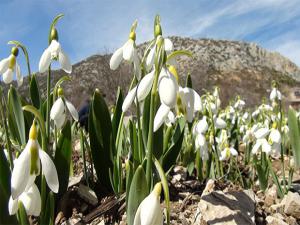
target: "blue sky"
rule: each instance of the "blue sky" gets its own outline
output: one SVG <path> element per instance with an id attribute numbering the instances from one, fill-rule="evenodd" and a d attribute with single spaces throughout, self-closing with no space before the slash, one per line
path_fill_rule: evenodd
<path id="1" fill-rule="evenodd" d="M 134 20 L 138 19 L 137 40 L 138 44 L 153 37 L 153 19 L 157 13 L 161 15 L 164 36 L 177 35 L 187 37 L 225 39 L 255 42 L 267 49 L 279 52 L 300 66 L 300 0 L 175 0 L 171 1 L 155 0 L 142 0 L 138 1 L 128 0 L 0 0 L 0 58 L 6 57 L 10 53 L 10 48 L 6 43 L 10 40 L 19 40 L 27 46 L 30 56 L 33 71 L 36 71 L 40 56 L 47 45 L 47 37 L 50 23 L 57 13 L 64 13 L 65 17 L 60 21 L 57 27 L 61 44 L 65 51 L 69 54 L 71 61 L 75 63 L 91 55 L 111 52 L 124 43 L 127 39 L 130 27 Z M 24 75 L 26 73 L 23 57 L 21 53 L 19 58 Z"/>

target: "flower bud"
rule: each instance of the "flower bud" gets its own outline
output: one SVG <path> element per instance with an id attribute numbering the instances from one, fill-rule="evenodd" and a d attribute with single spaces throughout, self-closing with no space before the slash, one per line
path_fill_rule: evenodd
<path id="1" fill-rule="evenodd" d="M 16 62 L 16 58 L 14 54 L 11 54 L 9 58 L 9 63 L 8 67 L 13 70 L 15 66 Z"/>
<path id="2" fill-rule="evenodd" d="M 168 67 L 168 69 L 173 76 L 174 74 L 175 79 L 176 77 L 177 82 L 179 82 L 179 79 L 177 71 L 175 67 L 171 65 L 171 66 Z"/>
<path id="3" fill-rule="evenodd" d="M 160 196 L 162 188 L 161 186 L 161 182 L 158 183 L 154 186 L 153 193 L 157 194 L 156 195 L 156 196 Z"/>
<path id="4" fill-rule="evenodd" d="M 17 47 L 12 47 L 11 51 L 11 55 L 12 53 L 16 58 L 18 55 L 19 51 Z"/>
<path id="5" fill-rule="evenodd" d="M 36 140 L 37 138 L 37 133 L 38 135 L 37 130 L 35 123 L 35 122 L 34 120 L 30 129 L 29 135 L 29 139 Z"/>
<path id="6" fill-rule="evenodd" d="M 130 31 L 129 38 L 130 40 L 131 38 L 134 42 L 136 39 L 136 34 L 133 30 L 131 33 Z"/>
<path id="7" fill-rule="evenodd" d="M 156 24 L 155 27 L 154 34 L 155 38 L 159 36 L 160 35 L 162 35 L 162 31 L 161 26 L 160 24 Z"/>
<path id="8" fill-rule="evenodd" d="M 57 91 L 58 96 L 60 97 L 64 95 L 64 92 L 62 88 L 60 86 Z"/>
<path id="9" fill-rule="evenodd" d="M 50 34 L 50 39 L 51 41 L 54 40 L 58 41 L 58 34 L 57 29 L 53 27 Z"/>

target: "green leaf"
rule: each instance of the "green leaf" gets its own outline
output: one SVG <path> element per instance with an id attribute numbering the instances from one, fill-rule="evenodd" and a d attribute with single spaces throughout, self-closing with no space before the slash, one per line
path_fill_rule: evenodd
<path id="1" fill-rule="evenodd" d="M 168 55 L 167 60 L 167 61 L 173 58 L 178 56 L 182 56 L 185 55 L 183 56 L 193 57 L 193 53 L 189 51 L 185 50 L 176 50 L 178 51 L 173 51 L 172 53 Z"/>
<path id="2" fill-rule="evenodd" d="M 59 171 L 58 175 L 59 183 L 59 193 L 57 193 L 61 196 L 67 191 L 69 179 L 70 170 L 70 166 L 72 154 L 72 148 L 71 129 L 71 125 L 69 119 L 63 128 L 59 137 L 59 138 L 55 154 L 54 162 L 56 167 L 57 171 Z"/>
<path id="3" fill-rule="evenodd" d="M 46 207 L 45 212 L 42 218 L 41 219 L 41 224 L 49 225 L 53 225 L 55 221 L 54 220 L 54 208 L 55 210 L 54 196 L 53 192 L 50 191 L 47 198 Z"/>
<path id="4" fill-rule="evenodd" d="M 261 190 L 265 191 L 268 186 L 268 181 L 269 171 L 267 167 L 263 167 L 262 165 L 258 164 L 255 165 L 256 168 L 259 181 L 259 185 Z"/>
<path id="5" fill-rule="evenodd" d="M 140 158 L 142 158 L 139 156 L 138 139 L 137 134 L 138 132 L 134 123 L 133 123 L 131 119 L 129 122 L 129 126 L 130 142 L 130 149 L 132 156 L 134 165 L 140 164 L 141 162 Z"/>
<path id="6" fill-rule="evenodd" d="M 10 195 L 11 195 L 10 190 L 10 175 L 11 177 L 10 171 L 9 164 L 5 156 L 3 149 L 1 147 L 0 152 L 0 201 L 0 224 L 6 225 L 13 224 L 17 224 L 17 222 L 15 216 L 9 216 L 8 209 L 8 203 Z"/>
<path id="7" fill-rule="evenodd" d="M 21 225 L 30 225 L 29 220 L 28 222 L 28 217 L 26 213 L 26 211 L 22 202 L 20 201 L 19 200 L 18 205 L 19 221 Z"/>
<path id="8" fill-rule="evenodd" d="M 149 94 L 146 98 L 144 102 L 144 105 L 142 119 L 142 131 L 144 143 L 147 143 L 148 141 L 149 124 L 150 110 L 150 106 L 151 94 Z"/>
<path id="9" fill-rule="evenodd" d="M 153 142 L 153 154 L 156 158 L 160 158 L 162 156 L 163 152 L 164 136 L 163 137 L 164 126 L 161 126 L 155 133 L 154 131 Z"/>
<path id="10" fill-rule="evenodd" d="M 139 166 L 136 171 L 133 177 L 130 187 L 129 195 L 128 200 L 127 217 L 127 221 L 128 225 L 133 225 L 135 215 L 138 208 L 138 207 L 145 197 L 147 196 L 148 192 L 146 176 L 144 170 L 141 165 Z"/>
<path id="11" fill-rule="evenodd" d="M 175 164 L 181 149 L 182 144 L 184 136 L 185 120 L 184 118 L 179 119 L 179 120 L 172 138 L 172 143 L 168 150 L 165 152 L 162 158 L 162 165 L 164 169 L 164 171 L 167 171 Z"/>
<path id="12" fill-rule="evenodd" d="M 288 122 L 290 138 L 295 164 L 299 169 L 300 166 L 300 134 L 298 121 L 295 110 L 290 107 L 288 113 Z"/>
<path id="13" fill-rule="evenodd" d="M 166 209 L 167 225 L 171 224 L 170 223 L 170 199 L 169 194 L 168 181 L 164 172 L 164 171 L 159 162 L 155 157 L 154 159 L 154 163 L 157 171 L 158 171 L 162 185 L 164 190 L 164 194 L 166 207 L 167 211 Z"/>
<path id="14" fill-rule="evenodd" d="M 110 184 L 109 171 L 113 166 L 112 160 L 113 158 L 111 149 L 112 133 L 112 126 L 109 112 L 106 104 L 103 98 L 97 89 L 94 93 L 89 112 L 89 128 L 90 144 L 93 161 L 99 182 L 110 191 L 112 189 Z"/>
<path id="15" fill-rule="evenodd" d="M 24 106 L 23 105 L 23 110 L 26 111 L 30 112 L 34 115 L 37 120 L 38 120 L 41 131 L 43 135 L 46 135 L 45 124 L 42 116 L 38 109 L 37 110 L 34 106 L 28 105 Z"/>
<path id="16" fill-rule="evenodd" d="M 190 73 L 189 72 L 186 78 L 186 87 L 191 88 L 192 88 L 193 84 L 192 86 L 192 81 Z"/>
<path id="17" fill-rule="evenodd" d="M 118 89 L 116 104 L 112 120 L 112 127 L 113 139 L 116 140 L 117 135 L 120 121 L 122 113 L 123 95 L 121 90 L 119 86 Z"/>
<path id="18" fill-rule="evenodd" d="M 30 94 L 31 100 L 33 104 L 34 107 L 35 105 L 35 108 L 39 109 L 41 104 L 40 94 L 38 85 L 36 76 L 34 73 L 32 77 L 31 76 L 30 87 Z"/>
<path id="19" fill-rule="evenodd" d="M 26 144 L 25 125 L 23 112 L 22 107 L 21 100 L 16 90 L 12 85 L 8 93 L 8 105 L 9 115 L 8 113 L 9 121 L 9 126 L 11 130 L 11 132 L 14 138 L 18 141 L 20 145 L 24 145 Z"/>

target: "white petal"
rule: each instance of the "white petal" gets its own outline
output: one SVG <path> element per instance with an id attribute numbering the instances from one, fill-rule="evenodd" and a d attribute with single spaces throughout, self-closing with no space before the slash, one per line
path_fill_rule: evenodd
<path id="1" fill-rule="evenodd" d="M 123 49 L 123 56 L 124 60 L 131 61 L 133 61 L 134 51 L 134 41 L 131 39 L 130 39 L 124 44 Z"/>
<path id="2" fill-rule="evenodd" d="M 2 74 L 8 69 L 9 65 L 9 63 L 10 57 L 8 57 L 0 61 L 0 74 Z"/>
<path id="3" fill-rule="evenodd" d="M 266 153 L 267 154 L 269 154 L 271 151 L 271 146 L 266 139 L 263 139 L 262 146 L 262 151 Z"/>
<path id="4" fill-rule="evenodd" d="M 42 73 L 48 70 L 49 67 L 51 62 L 51 52 L 49 50 L 49 46 L 43 53 L 40 59 L 39 64 L 39 72 Z"/>
<path id="5" fill-rule="evenodd" d="M 21 195 L 19 199 L 23 204 L 26 211 L 27 215 L 39 216 L 41 211 L 41 200 L 40 193 L 36 185 L 34 183 L 29 190 Z"/>
<path id="6" fill-rule="evenodd" d="M 57 117 L 59 117 L 63 114 L 65 110 L 65 106 L 63 101 L 61 97 L 59 97 L 54 103 L 51 109 L 50 114 L 50 118 L 53 120 L 57 119 Z"/>
<path id="7" fill-rule="evenodd" d="M 23 83 L 23 75 L 22 77 L 20 67 L 18 63 L 16 63 L 16 75 L 17 81 L 19 88 Z"/>
<path id="8" fill-rule="evenodd" d="M 135 75 L 139 81 L 141 78 L 141 72 L 140 65 L 140 61 L 136 48 L 134 51 L 134 57 L 133 55 L 134 59 L 134 69 Z"/>
<path id="9" fill-rule="evenodd" d="M 122 108 L 123 112 L 126 112 L 129 108 L 134 100 L 136 95 L 136 87 L 132 88 L 134 89 L 131 89 L 125 98 L 123 103 Z"/>
<path id="10" fill-rule="evenodd" d="M 115 70 L 118 68 L 123 58 L 123 49 L 122 47 L 118 49 L 117 49 L 112 56 L 110 60 L 110 69 Z"/>
<path id="11" fill-rule="evenodd" d="M 224 151 L 221 151 L 221 156 L 219 158 L 220 161 L 223 161 L 227 159 L 226 152 L 226 150 L 222 150 Z"/>
<path id="12" fill-rule="evenodd" d="M 169 52 L 174 50 L 172 49 L 174 48 L 173 45 L 172 41 L 170 39 L 166 38 L 164 39 L 165 51 Z"/>
<path id="13" fill-rule="evenodd" d="M 13 70 L 9 68 L 3 73 L 3 79 L 4 83 L 9 84 L 13 81 Z"/>
<path id="14" fill-rule="evenodd" d="M 13 199 L 11 196 L 9 200 L 8 207 L 9 215 L 13 215 L 17 213 L 18 209 L 18 199 L 13 200 Z"/>
<path id="15" fill-rule="evenodd" d="M 70 62 L 69 58 L 62 49 L 60 49 L 58 57 L 59 62 L 62 68 L 65 72 L 70 74 L 72 71 L 72 66 Z"/>
<path id="16" fill-rule="evenodd" d="M 196 132 L 204 134 L 208 129 L 208 124 L 206 118 L 206 116 L 204 116 L 196 125 Z"/>
<path id="17" fill-rule="evenodd" d="M 171 111 L 169 111 L 168 115 L 165 122 L 167 126 L 172 126 L 172 124 L 174 124 L 176 120 L 174 113 Z"/>
<path id="18" fill-rule="evenodd" d="M 191 123 L 193 119 L 194 113 L 194 96 L 193 91 L 192 89 L 187 87 L 183 88 L 179 87 L 179 93 L 183 102 L 184 106 L 185 104 L 186 114 L 187 121 Z"/>
<path id="19" fill-rule="evenodd" d="M 158 130 L 165 121 L 167 117 L 170 110 L 171 109 L 167 106 L 163 104 L 162 103 L 158 110 L 154 119 L 154 125 L 153 130 L 154 132 Z"/>
<path id="20" fill-rule="evenodd" d="M 280 132 L 276 129 L 272 129 L 270 133 L 270 138 L 273 142 L 277 143 L 281 143 L 281 136 Z"/>
<path id="21" fill-rule="evenodd" d="M 226 122 L 222 119 L 218 117 L 215 122 L 215 127 L 218 129 L 224 129 L 226 126 Z"/>
<path id="22" fill-rule="evenodd" d="M 28 178 L 30 174 L 30 154 L 29 149 L 31 145 L 31 142 L 29 141 L 17 160 L 15 160 L 15 162 L 13 170 L 11 177 L 11 194 L 13 199 L 15 199 L 21 195 L 21 194 L 25 189 L 27 185 Z"/>
<path id="23" fill-rule="evenodd" d="M 269 129 L 267 128 L 261 128 L 257 130 L 254 134 L 254 135 L 256 138 L 257 139 L 261 139 L 267 136 L 269 132 Z"/>
<path id="24" fill-rule="evenodd" d="M 141 203 L 140 215 L 141 219 L 141 225 L 162 225 L 160 224 L 156 224 L 155 222 L 157 221 L 157 217 L 162 217 L 162 212 L 161 210 L 159 198 L 153 193 L 152 193 L 146 197 Z"/>
<path id="25" fill-rule="evenodd" d="M 146 61 L 147 69 L 150 69 L 154 63 L 155 53 L 156 45 L 154 45 L 151 49 L 147 57 Z"/>
<path id="26" fill-rule="evenodd" d="M 53 162 L 46 152 L 40 149 L 39 152 L 39 154 L 42 166 L 42 171 L 45 176 L 46 180 L 47 183 L 50 189 L 55 193 L 57 193 L 59 189 L 59 187 L 57 171 Z"/>
<path id="27" fill-rule="evenodd" d="M 155 73 L 154 69 L 153 71 L 143 77 L 140 83 L 139 83 L 137 92 L 138 100 L 141 101 L 145 99 L 150 92 L 152 87 L 153 82 L 155 74 Z"/>
<path id="28" fill-rule="evenodd" d="M 79 118 L 78 113 L 76 109 L 72 103 L 66 100 L 65 101 L 66 105 L 74 120 L 77 121 L 78 121 Z"/>
<path id="29" fill-rule="evenodd" d="M 163 74 L 160 78 L 158 85 L 158 89 L 161 102 L 170 107 L 171 108 L 175 107 L 176 103 L 178 87 L 178 85 L 175 77 L 169 73 L 166 74 Z"/>
<path id="30" fill-rule="evenodd" d="M 262 143 L 260 140 L 257 140 L 257 141 L 253 147 L 252 150 L 252 154 L 257 154 L 258 151 Z"/>
<path id="31" fill-rule="evenodd" d="M 133 225 L 141 225 L 141 214 L 140 216 L 141 208 L 141 204 L 140 204 L 136 212 Z"/>
<path id="32" fill-rule="evenodd" d="M 65 122 L 66 116 L 66 115 L 67 114 L 63 113 L 55 119 L 54 122 L 57 129 L 61 129 Z"/>
<path id="33" fill-rule="evenodd" d="M 196 91 L 192 89 L 194 97 L 194 110 L 197 111 L 202 111 L 203 106 L 202 105 L 201 97 L 200 96 Z"/>
<path id="34" fill-rule="evenodd" d="M 237 150 L 232 147 L 230 147 L 230 152 L 233 156 L 237 156 L 238 154 L 238 152 L 236 151 Z"/>
<path id="35" fill-rule="evenodd" d="M 197 147 L 200 148 L 201 148 L 205 146 L 206 144 L 206 139 L 204 135 L 202 134 L 200 134 L 196 136 L 195 144 L 197 149 Z"/>

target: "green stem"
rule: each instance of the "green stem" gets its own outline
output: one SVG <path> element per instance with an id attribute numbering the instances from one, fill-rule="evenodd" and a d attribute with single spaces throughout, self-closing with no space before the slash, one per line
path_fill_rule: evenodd
<path id="1" fill-rule="evenodd" d="M 51 80 L 51 66 L 49 66 L 47 78 L 47 99 L 46 116 L 46 128 L 47 142 L 51 141 L 50 140 L 50 96 Z"/>
<path id="2" fill-rule="evenodd" d="M 11 143 L 9 137 L 8 126 L 7 126 L 5 114 L 3 109 L 2 94 L 2 89 L 0 89 L 0 110 L 2 121 L 4 127 L 5 133 L 6 143 L 6 147 L 8 152 L 10 167 L 12 171 L 13 168 L 13 161 L 12 152 Z"/>
<path id="3" fill-rule="evenodd" d="M 80 145 L 82 153 L 83 160 L 84 170 L 84 174 L 88 187 L 89 185 L 89 183 L 87 173 L 86 159 L 85 154 L 84 139 L 83 129 L 82 128 L 78 128 L 80 129 Z"/>
<path id="4" fill-rule="evenodd" d="M 146 173 L 146 177 L 148 185 L 148 189 L 150 192 L 152 181 L 151 183 L 152 165 L 153 145 L 153 140 L 154 134 L 153 130 L 154 124 L 154 116 L 156 103 L 155 105 L 157 90 L 158 79 L 159 73 L 161 71 L 155 70 L 155 76 L 152 89 L 151 91 L 150 108 L 149 128 L 148 134 L 147 151 L 147 158 Z"/>

